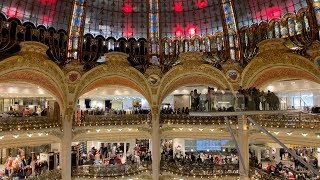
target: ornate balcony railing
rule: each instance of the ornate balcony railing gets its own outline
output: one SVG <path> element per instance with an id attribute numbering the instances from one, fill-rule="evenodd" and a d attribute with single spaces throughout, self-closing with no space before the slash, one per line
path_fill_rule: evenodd
<path id="1" fill-rule="evenodd" d="M 149 114 L 132 114 L 128 115 L 87 115 L 82 117 L 80 121 L 78 121 L 74 122 L 74 126 L 108 126 L 127 125 L 138 125 L 149 124 L 150 119 L 148 115 Z"/>
<path id="2" fill-rule="evenodd" d="M 161 163 L 161 170 L 166 172 L 170 172 L 178 175 L 185 176 L 201 177 L 205 178 L 208 177 L 208 178 L 216 176 L 223 176 L 227 175 L 234 176 L 238 176 L 239 174 L 239 165 L 237 164 L 224 164 L 220 165 L 208 164 L 186 163 L 182 163 L 177 161 L 171 160 L 173 161 L 166 161 L 162 160 Z"/>
<path id="3" fill-rule="evenodd" d="M 39 176 L 31 177 L 27 178 L 30 180 L 55 180 L 62 179 L 61 172 L 61 170 L 54 170 L 52 171 L 47 171 L 39 175 Z"/>
<path id="4" fill-rule="evenodd" d="M 61 121 L 57 120 L 44 116 L 35 116 L 33 117 L 0 117 L 0 131 L 20 131 L 33 130 L 46 129 L 50 128 L 61 127 Z"/>
<path id="5" fill-rule="evenodd" d="M 185 114 L 162 114 L 160 117 L 160 123 L 165 124 L 176 124 L 195 125 L 220 125 L 225 124 L 224 117 L 225 116 L 192 116 Z M 232 124 L 234 123 L 236 124 L 237 123 L 237 119 L 236 116 L 230 116 L 229 119 Z"/>
<path id="6" fill-rule="evenodd" d="M 139 174 L 143 172 L 147 171 L 151 169 L 151 165 L 149 161 L 141 164 L 133 164 L 113 165 L 87 165 L 75 167 L 72 170 L 72 176 L 75 177 L 83 177 L 96 178 L 119 177 Z"/>
<path id="7" fill-rule="evenodd" d="M 277 128 L 306 128 L 315 129 L 320 128 L 320 116 L 311 114 L 297 113 L 285 114 L 285 110 L 281 113 L 279 110 L 279 114 L 274 114 L 270 115 L 267 111 L 266 114 L 259 114 L 259 112 L 255 112 L 255 115 L 249 115 L 256 120 L 257 123 L 261 125 L 266 127 Z M 162 114 L 160 117 L 160 124 L 167 124 L 172 125 L 176 124 L 183 125 L 225 125 L 224 117 L 227 116 L 231 124 L 237 124 L 237 112 L 217 112 L 215 116 L 209 116 L 205 114 L 202 117 L 201 115 L 197 116 L 193 116 L 185 114 Z M 240 112 L 239 113 L 244 114 L 247 112 Z"/>
<path id="8" fill-rule="evenodd" d="M 320 128 L 320 115 L 304 114 L 298 113 L 300 114 L 276 115 L 254 115 L 253 118 L 256 119 L 256 122 L 263 126 L 269 127 L 286 128 L 306 128 L 315 129 Z"/>

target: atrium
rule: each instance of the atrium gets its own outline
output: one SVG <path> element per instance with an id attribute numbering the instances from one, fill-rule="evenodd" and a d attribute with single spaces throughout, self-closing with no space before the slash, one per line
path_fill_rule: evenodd
<path id="1" fill-rule="evenodd" d="M 104 179 L 179 180 L 204 179 L 237 180 L 301 179 L 320 180 L 320 0 L 0 0 L 0 179 L 58 179 L 67 180 Z"/>

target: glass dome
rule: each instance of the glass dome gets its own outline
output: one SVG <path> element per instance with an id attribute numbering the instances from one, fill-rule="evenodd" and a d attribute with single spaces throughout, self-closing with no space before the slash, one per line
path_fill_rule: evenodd
<path id="1" fill-rule="evenodd" d="M 72 0 L 2 0 L 0 3 L 0 11 L 4 14 L 6 14 L 8 18 L 16 18 L 20 19 L 23 23 L 28 21 L 33 23 L 37 26 L 40 25 L 44 25 L 47 27 L 53 27 L 57 29 L 62 29 L 67 30 L 68 28 L 70 17 L 70 13 L 72 9 Z"/>
<path id="2" fill-rule="evenodd" d="M 200 35 L 209 34 L 213 34 L 218 31 L 222 31 L 223 30 L 220 4 L 220 0 L 160 0 L 160 10 L 160 30 L 162 38 L 163 37 L 188 36 Z"/>
<path id="3" fill-rule="evenodd" d="M 280 18 L 284 16 L 284 15 L 288 13 L 292 13 L 296 14 L 301 8 L 303 8 L 307 7 L 307 3 L 306 0 L 234 0 L 236 12 L 235 10 L 235 12 L 237 19 L 237 23 L 239 28 L 241 28 L 245 26 L 249 26 L 255 23 L 259 24 L 260 22 L 264 21 L 268 21 L 275 18 Z"/>
<path id="4" fill-rule="evenodd" d="M 124 37 L 146 38 L 147 36 L 148 23 L 147 0 L 91 0 L 93 1 L 88 1 L 87 8 L 85 26 L 85 34 L 88 33 L 95 35 L 102 35 L 105 37 L 113 37 L 117 38 Z"/>

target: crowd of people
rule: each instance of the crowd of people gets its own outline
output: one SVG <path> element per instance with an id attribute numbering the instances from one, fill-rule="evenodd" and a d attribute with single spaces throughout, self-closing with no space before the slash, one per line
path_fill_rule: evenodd
<path id="1" fill-rule="evenodd" d="M 124 147 L 122 146 L 114 146 L 116 145 L 110 146 L 106 146 L 102 145 L 98 151 L 94 146 L 81 161 L 80 165 L 107 165 L 105 166 L 112 165 L 132 164 L 136 163 L 139 164 L 143 162 L 147 162 L 151 161 L 151 151 L 148 149 L 141 149 L 139 145 L 135 145 L 133 153 L 128 151 L 128 152 L 124 151 Z"/>
<path id="2" fill-rule="evenodd" d="M 48 170 L 48 164 L 46 161 L 42 161 L 38 159 L 35 157 L 28 156 L 26 159 L 24 155 L 20 157 L 19 155 L 16 157 L 9 156 L 6 160 L 4 164 L 5 165 L 5 169 L 0 176 L 2 178 L 6 177 L 12 180 L 15 176 L 16 177 L 20 179 L 25 179 L 26 177 L 33 176 L 37 176 L 44 172 Z"/>
<path id="3" fill-rule="evenodd" d="M 188 107 L 178 108 L 174 110 L 174 109 L 171 108 L 173 107 L 170 107 L 166 108 L 162 108 L 161 110 L 161 114 L 189 114 L 190 111 Z"/>
<path id="4" fill-rule="evenodd" d="M 20 111 L 18 110 L 11 110 L 7 112 L 4 112 L 0 114 L 0 117 L 4 118 L 11 117 L 21 117 L 26 116 L 24 117 L 33 116 L 47 116 L 48 112 L 48 109 L 46 108 L 42 110 L 39 108 L 36 109 L 38 110 L 29 109 L 31 108 L 27 107 Z"/>
<path id="5" fill-rule="evenodd" d="M 135 108 L 126 110 L 122 110 L 112 109 L 107 108 L 104 110 L 100 108 L 97 108 L 93 110 L 81 110 L 80 112 L 81 116 L 90 115 L 118 115 L 135 114 L 148 114 L 149 112 L 149 110 L 140 108 Z"/>
<path id="6" fill-rule="evenodd" d="M 280 106 L 280 101 L 278 97 L 276 96 L 274 92 L 269 91 L 267 92 L 261 91 L 258 89 L 254 87 L 246 89 L 243 89 L 241 86 L 240 89 L 239 88 L 238 93 L 244 97 L 243 100 L 245 102 L 243 102 L 239 104 L 244 104 L 244 107 L 242 107 L 246 110 L 279 110 Z"/>

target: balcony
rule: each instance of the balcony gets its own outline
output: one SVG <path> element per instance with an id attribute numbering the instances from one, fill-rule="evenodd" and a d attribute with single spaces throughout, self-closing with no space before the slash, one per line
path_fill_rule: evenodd
<path id="1" fill-rule="evenodd" d="M 101 126 L 106 126 L 104 127 L 113 126 L 122 126 L 141 125 L 148 125 L 150 121 L 151 118 L 146 114 L 133 114 L 127 115 L 124 114 L 120 115 L 88 115 L 81 117 L 80 121 L 75 122 L 74 125 L 76 127 L 82 127 Z"/>
<path id="2" fill-rule="evenodd" d="M 123 176 L 130 176 L 134 175 L 139 174 L 146 171 L 151 170 L 151 163 L 149 162 L 145 162 L 141 164 L 135 163 L 136 164 L 106 165 L 86 165 L 75 167 L 72 170 L 72 175 L 73 177 L 77 177 L 102 178 L 107 178 L 109 179 L 111 177 L 116 178 L 120 178 Z"/>
<path id="3" fill-rule="evenodd" d="M 238 176 L 239 174 L 239 165 L 237 164 L 226 164 L 216 165 L 208 163 L 202 163 L 200 164 L 188 162 L 180 162 L 172 160 L 173 161 L 168 161 L 162 160 L 161 163 L 161 170 L 164 172 L 169 172 L 177 175 L 204 178 L 216 177 L 216 178 L 220 176 Z"/>
<path id="4" fill-rule="evenodd" d="M 33 116 L 28 117 L 0 117 L 0 131 L 25 131 L 34 130 L 47 129 L 52 128 L 61 127 L 61 121 L 56 120 L 52 118 L 45 116 Z"/>
<path id="5" fill-rule="evenodd" d="M 231 124 L 237 124 L 237 116 L 243 115 L 247 115 L 252 117 L 259 124 L 265 127 L 287 128 L 296 128 L 315 129 L 320 128 L 320 116 L 315 114 L 309 114 L 296 111 L 242 111 L 240 112 L 217 112 L 213 113 L 201 112 L 191 112 L 189 116 L 189 114 L 161 114 L 160 123 L 164 125 L 216 125 L 216 126 L 225 124 L 224 116 L 228 118 Z"/>

